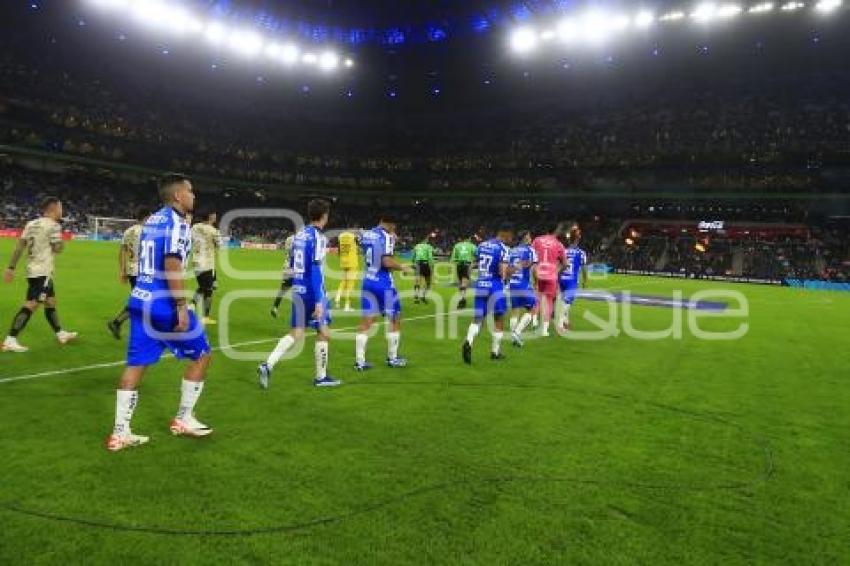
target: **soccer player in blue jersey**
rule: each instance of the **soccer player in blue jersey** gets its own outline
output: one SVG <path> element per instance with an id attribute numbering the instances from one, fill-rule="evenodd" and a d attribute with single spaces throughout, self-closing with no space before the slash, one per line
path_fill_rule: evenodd
<path id="1" fill-rule="evenodd" d="M 586 252 L 579 247 L 581 239 L 581 230 L 577 227 L 573 227 L 570 232 L 570 244 L 566 251 L 564 266 L 559 276 L 559 283 L 563 305 L 563 309 L 559 318 L 558 327 L 564 332 L 569 331 L 570 327 L 569 313 L 572 305 L 576 299 L 579 287 L 579 280 L 581 280 L 581 287 L 586 287 L 588 278 L 587 269 L 588 258 Z"/>
<path id="2" fill-rule="evenodd" d="M 289 349 L 304 337 L 306 327 L 314 328 L 318 333 L 314 349 L 316 374 L 313 384 L 317 387 L 334 387 L 342 384 L 327 374 L 329 350 L 329 302 L 327 298 L 324 283 L 323 266 L 326 254 L 327 239 L 322 232 L 328 221 L 330 208 L 329 202 L 316 198 L 308 203 L 308 214 L 309 224 L 297 233 L 293 241 L 290 253 L 290 266 L 293 279 L 292 290 L 291 332 L 281 339 L 266 361 L 257 368 L 261 388 L 267 389 L 273 369 Z"/>
<path id="3" fill-rule="evenodd" d="M 499 228 L 497 236 L 479 245 L 477 255 L 479 270 L 475 286 L 474 320 L 470 325 L 462 349 L 462 358 L 465 363 L 472 364 L 472 344 L 479 333 L 483 320 L 492 312 L 495 330 L 492 334 L 491 360 L 501 360 L 505 358 L 500 349 L 504 331 L 504 316 L 507 311 L 504 283 L 514 273 L 509 263 L 510 250 L 507 245 L 513 242 L 514 232 L 513 224 L 503 223 Z"/>
<path id="4" fill-rule="evenodd" d="M 114 451 L 145 444 L 150 438 L 131 433 L 131 420 L 138 401 L 138 388 L 147 368 L 157 363 L 167 348 L 176 358 L 190 360 L 181 385 L 181 398 L 177 414 L 170 424 L 171 434 L 201 437 L 211 434 L 212 430 L 194 417 L 194 408 L 203 389 L 211 351 L 203 326 L 188 308 L 185 286 L 185 267 L 191 248 L 191 231 L 187 216 L 193 210 L 195 198 L 191 181 L 186 176 L 171 174 L 161 179 L 159 191 L 164 206 L 148 218 L 144 225 L 139 245 L 139 274 L 128 303 L 130 318 L 130 333 L 126 366 L 120 379 L 117 393 L 115 422 L 112 434 L 107 438 L 107 449 Z"/>
<path id="5" fill-rule="evenodd" d="M 513 270 L 509 284 L 509 290 L 511 309 L 510 329 L 512 334 L 512 342 L 515 347 L 523 347 L 522 334 L 532 321 L 532 315 L 536 312 L 538 304 L 533 279 L 536 275 L 536 268 L 538 261 L 536 251 L 530 246 L 532 239 L 530 232 L 522 231 L 518 238 L 519 244 L 510 251 L 509 258 L 509 263 Z"/>
<path id="6" fill-rule="evenodd" d="M 361 237 L 361 247 L 364 253 L 366 269 L 362 286 L 361 305 L 363 315 L 355 339 L 355 371 L 365 371 L 373 368 L 366 360 L 368 333 L 378 316 L 383 316 L 388 320 L 386 364 L 393 369 L 407 366 L 407 359 L 398 356 L 400 340 L 401 308 L 398 293 L 395 287 L 392 272 L 396 271 L 413 272 L 412 266 L 399 262 L 394 256 L 396 221 L 390 214 L 383 214 L 378 226 L 363 233 Z"/>

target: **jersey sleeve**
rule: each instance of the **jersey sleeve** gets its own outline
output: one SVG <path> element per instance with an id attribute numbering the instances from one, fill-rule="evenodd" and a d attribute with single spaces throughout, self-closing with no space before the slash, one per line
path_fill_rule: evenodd
<path id="1" fill-rule="evenodd" d="M 165 231 L 163 238 L 163 256 L 174 256 L 178 257 L 185 262 L 191 248 L 191 244 L 189 238 L 189 228 L 187 224 L 183 222 L 176 222 L 169 225 Z"/>
<path id="2" fill-rule="evenodd" d="M 536 264 L 539 263 L 538 255 L 536 250 L 532 247 L 529 247 L 529 260 L 532 264 Z"/>
<path id="3" fill-rule="evenodd" d="M 459 249 L 458 248 L 459 244 L 457 244 L 453 247 L 450 259 L 453 263 L 457 261 L 458 253 Z"/>
<path id="4" fill-rule="evenodd" d="M 381 247 L 381 256 L 392 256 L 394 253 L 395 241 L 393 235 L 387 234 L 382 238 Z"/>

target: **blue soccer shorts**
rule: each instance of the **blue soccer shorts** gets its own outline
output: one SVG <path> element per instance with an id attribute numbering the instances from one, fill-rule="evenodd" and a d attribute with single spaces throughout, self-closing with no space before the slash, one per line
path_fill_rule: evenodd
<path id="1" fill-rule="evenodd" d="M 480 289 L 475 289 L 474 314 L 474 319 L 482 319 L 491 313 L 496 316 L 503 316 L 507 311 L 507 298 L 503 288 L 486 289 L 482 288 Z"/>
<path id="2" fill-rule="evenodd" d="M 397 290 L 393 287 L 386 287 L 364 284 L 362 289 L 361 298 L 361 307 L 364 317 L 386 316 L 392 320 L 396 320 L 401 314 L 401 306 Z"/>
<path id="3" fill-rule="evenodd" d="M 177 359 L 188 359 L 194 361 L 211 352 L 210 346 L 204 328 L 193 312 L 189 312 L 189 329 L 185 332 L 175 334 L 174 329 L 177 323 L 177 312 L 155 316 L 147 316 L 143 313 L 134 309 L 130 311 L 130 331 L 127 355 L 127 365 L 133 367 L 153 365 L 159 361 L 166 349 L 170 351 Z"/>
<path id="4" fill-rule="evenodd" d="M 321 319 L 316 319 L 314 316 L 315 309 L 318 302 L 312 294 L 307 294 L 293 293 L 292 298 L 292 312 L 290 322 L 291 328 L 311 328 L 317 330 L 322 326 L 328 326 L 331 324 L 330 307 L 330 300 L 321 299 L 324 303 L 323 313 Z"/>
<path id="5" fill-rule="evenodd" d="M 520 309 L 533 310 L 537 305 L 537 298 L 535 292 L 529 289 L 530 290 L 510 290 L 510 297 L 511 309 Z"/>

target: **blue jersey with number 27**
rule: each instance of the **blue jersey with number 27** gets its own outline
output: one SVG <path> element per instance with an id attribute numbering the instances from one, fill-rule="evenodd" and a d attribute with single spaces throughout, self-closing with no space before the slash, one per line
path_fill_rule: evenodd
<path id="1" fill-rule="evenodd" d="M 509 250 L 505 244 L 499 240 L 494 238 L 483 243 L 479 246 L 477 254 L 479 271 L 476 283 L 477 288 L 482 289 L 501 288 L 503 284 L 501 273 L 501 264 L 509 262 Z"/>

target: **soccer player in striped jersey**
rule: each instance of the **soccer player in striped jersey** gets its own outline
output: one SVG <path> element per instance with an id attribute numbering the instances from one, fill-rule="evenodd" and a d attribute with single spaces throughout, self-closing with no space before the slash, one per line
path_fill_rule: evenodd
<path id="1" fill-rule="evenodd" d="M 293 282 L 291 260 L 291 252 L 296 234 L 291 234 L 284 240 L 283 250 L 285 260 L 281 285 L 270 312 L 273 318 L 277 318 L 279 313 L 279 307 L 285 295 L 292 286 Z"/>
<path id="2" fill-rule="evenodd" d="M 308 205 L 308 216 L 309 224 L 295 235 L 291 252 L 291 265 L 293 274 L 291 329 L 290 333 L 282 338 L 264 363 L 260 364 L 257 371 L 261 388 L 268 389 L 273 369 L 283 357 L 296 343 L 304 338 L 306 328 L 310 327 L 318 331 L 314 351 L 316 374 L 313 383 L 315 387 L 336 387 L 342 383 L 328 375 L 330 308 L 325 289 L 323 269 L 327 248 L 327 240 L 322 231 L 327 224 L 329 217 L 330 205 L 326 200 L 314 199 Z"/>
<path id="3" fill-rule="evenodd" d="M 139 245 L 144 224 L 150 215 L 150 210 L 142 208 L 138 210 L 136 217 L 138 223 L 130 227 L 124 232 L 119 253 L 119 279 L 122 284 L 129 284 L 130 292 L 135 286 L 139 271 Z M 112 320 L 108 322 L 107 328 L 116 340 L 121 339 L 121 327 L 124 322 L 129 319 L 129 310 L 126 305 L 124 309 Z"/>
<path id="4" fill-rule="evenodd" d="M 139 275 L 129 298 L 130 328 L 126 366 L 120 379 L 116 397 L 116 411 L 113 431 L 107 440 L 107 450 L 116 451 L 146 444 L 150 438 L 134 434 L 131 429 L 131 420 L 139 399 L 138 389 L 148 368 L 158 362 L 167 348 L 176 358 L 189 360 L 181 386 L 181 395 L 177 414 L 171 422 L 170 429 L 173 435 L 203 437 L 213 433 L 211 428 L 197 420 L 193 410 L 203 390 L 211 355 L 211 350 L 204 328 L 193 312 L 189 311 L 184 282 L 186 266 L 191 249 L 191 233 L 187 216 L 193 210 L 195 198 L 191 181 L 182 175 L 170 174 L 161 180 L 159 192 L 164 206 L 147 219 L 140 240 Z"/>
<path id="5" fill-rule="evenodd" d="M 570 329 L 570 310 L 577 296 L 578 290 L 580 288 L 579 281 L 581 281 L 581 287 L 586 287 L 588 279 L 587 268 L 588 258 L 586 252 L 580 248 L 581 234 L 579 227 L 572 227 L 570 234 L 570 244 L 565 253 L 565 263 L 559 277 L 559 283 L 563 305 L 563 309 L 559 318 L 558 327 L 565 332 Z"/>
<path id="6" fill-rule="evenodd" d="M 473 343 L 480 331 L 481 325 L 491 312 L 494 319 L 494 330 L 492 337 L 491 360 L 501 360 L 505 358 L 500 349 L 504 331 L 504 316 L 507 311 L 507 303 L 504 286 L 505 281 L 513 274 L 508 260 L 510 252 L 508 246 L 513 241 L 514 231 L 513 225 L 504 222 L 500 227 L 496 237 L 486 241 L 479 246 L 477 252 L 479 271 L 475 286 L 475 295 L 474 318 L 468 329 L 467 336 L 462 347 L 462 359 L 467 364 L 471 364 Z"/>
<path id="7" fill-rule="evenodd" d="M 367 348 L 370 329 L 380 315 L 388 320 L 386 365 L 391 368 L 407 367 L 407 360 L 399 356 L 401 316 L 401 305 L 392 275 L 394 271 L 412 272 L 411 266 L 399 262 L 394 256 L 396 236 L 396 220 L 390 213 L 384 213 L 377 227 L 362 233 L 361 243 L 364 253 L 366 269 L 362 288 L 361 305 L 363 315 L 355 339 L 355 371 L 366 371 L 374 367 L 366 361 Z"/>
<path id="8" fill-rule="evenodd" d="M 509 262 L 514 271 L 510 279 L 509 288 L 511 307 L 510 329 L 512 333 L 512 344 L 517 347 L 523 347 L 522 334 L 532 321 L 532 314 L 536 312 L 538 304 L 534 289 L 534 281 L 538 262 L 536 253 L 530 245 L 531 241 L 531 233 L 524 230 L 519 236 L 519 244 L 510 251 Z"/>

